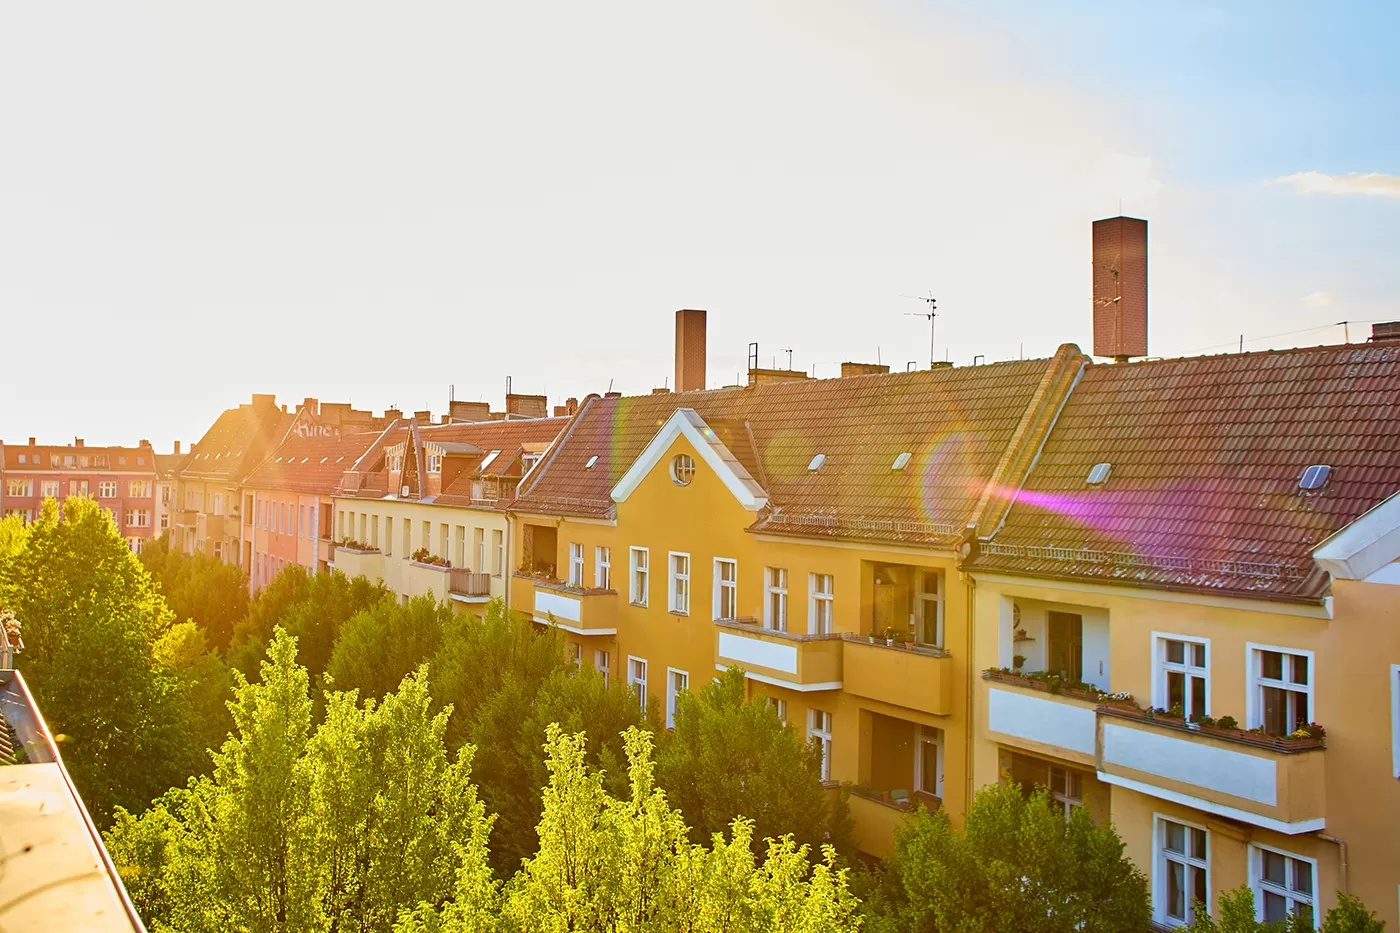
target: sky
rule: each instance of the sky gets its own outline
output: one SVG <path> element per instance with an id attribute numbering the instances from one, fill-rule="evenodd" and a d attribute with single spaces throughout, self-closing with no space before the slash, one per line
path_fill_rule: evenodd
<path id="1" fill-rule="evenodd" d="M 710 386 L 738 381 L 753 341 L 763 361 L 834 377 L 842 360 L 927 363 L 929 332 L 917 295 L 937 297 L 937 355 L 960 364 L 1049 355 L 1064 341 L 1091 348 L 1090 221 L 1122 212 L 1150 220 L 1150 353 L 1165 356 L 1328 342 L 1365 338 L 1371 321 L 1400 319 L 1400 6 L 1393 3 L 889 2 L 882 0 L 710 0 L 702 5 L 640 2 L 144 3 L 0 4 L 0 439 L 187 445 L 251 392 L 443 413 L 448 395 L 502 405 L 505 384 L 558 401 L 608 389 L 642 394 L 671 381 L 675 309 L 707 308 Z"/>

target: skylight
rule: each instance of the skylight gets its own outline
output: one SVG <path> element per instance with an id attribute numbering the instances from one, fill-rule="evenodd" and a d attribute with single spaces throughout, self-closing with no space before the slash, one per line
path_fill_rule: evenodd
<path id="1" fill-rule="evenodd" d="M 903 470 L 908 464 L 912 457 L 912 452 L 902 452 L 896 457 L 891 466 L 891 470 L 899 471 Z"/>
<path id="2" fill-rule="evenodd" d="M 1332 469 L 1331 465 L 1308 465 L 1299 481 L 1298 486 L 1301 491 L 1314 491 L 1325 485 L 1330 477 Z"/>
<path id="3" fill-rule="evenodd" d="M 1086 478 L 1086 483 L 1092 485 L 1096 485 L 1104 483 L 1108 479 L 1111 469 L 1111 464 L 1107 462 L 1101 462 L 1094 465 Z"/>
<path id="4" fill-rule="evenodd" d="M 814 472 L 819 470 L 824 464 L 826 460 L 826 455 L 823 453 L 817 453 L 810 461 L 808 465 L 809 472 Z"/>
<path id="5" fill-rule="evenodd" d="M 597 454 L 590 456 L 585 465 L 585 469 L 592 469 L 596 463 L 599 458 Z"/>
<path id="6" fill-rule="evenodd" d="M 479 470 L 484 471 L 494 460 L 501 452 L 500 450 L 493 450 L 489 452 L 480 465 Z"/>

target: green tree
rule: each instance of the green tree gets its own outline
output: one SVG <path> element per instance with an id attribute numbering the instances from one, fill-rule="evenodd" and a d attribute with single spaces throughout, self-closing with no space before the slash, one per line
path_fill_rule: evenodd
<path id="1" fill-rule="evenodd" d="M 886 865 L 886 889 L 869 908 L 871 928 L 976 933 L 1011 930 L 1039 933 L 1106 933 L 1147 929 L 1151 921 L 1146 878 L 1123 854 L 1123 844 L 1110 826 L 1095 826 L 1082 809 L 1073 810 L 1068 819 L 1051 806 L 1043 788 L 1025 797 L 1016 784 L 988 786 L 976 794 L 961 835 L 953 831 L 945 813 L 916 812 L 896 833 L 896 854 Z"/>
<path id="2" fill-rule="evenodd" d="M 248 580 L 242 568 L 200 552 L 188 556 L 171 547 L 169 533 L 149 543 L 141 555 L 141 561 L 151 574 L 177 619 L 192 619 L 202 632 L 211 647 L 222 653 L 229 647 L 236 625 L 247 616 L 249 607 Z"/>
<path id="3" fill-rule="evenodd" d="M 235 625 L 230 647 L 226 657 L 230 665 L 250 679 L 256 678 L 261 668 L 261 663 L 275 629 L 294 608 L 308 598 L 311 591 L 313 576 L 300 566 L 295 564 L 287 566 L 262 588 L 250 602 L 247 615 Z"/>
<path id="4" fill-rule="evenodd" d="M 1233 891 L 1220 893 L 1217 916 L 1211 916 L 1205 905 L 1197 901 L 1193 922 L 1181 929 L 1187 933 L 1310 933 L 1314 930 L 1313 917 L 1309 914 L 1292 913 L 1285 922 L 1265 923 L 1256 919 L 1256 907 L 1253 890 L 1245 883 Z M 1328 912 L 1320 927 L 1321 933 L 1383 933 L 1385 924 L 1367 910 L 1359 899 L 1339 892 L 1337 906 Z"/>
<path id="5" fill-rule="evenodd" d="M 90 499 L 71 497 L 60 510 L 56 501 L 47 500 L 31 526 L 22 529 L 13 517 L 0 525 L 0 605 L 12 609 L 22 624 L 25 651 L 18 663 L 53 732 L 60 737 L 65 762 L 96 821 L 106 826 L 115 805 L 142 809 L 150 800 L 204 765 L 203 748 L 189 741 L 195 732 L 178 676 L 163 665 L 155 647 L 170 632 L 173 616 L 146 570 L 119 535 L 108 513 Z"/>
<path id="6" fill-rule="evenodd" d="M 843 800 L 832 800 L 822 785 L 820 751 L 783 723 L 762 695 L 749 700 L 742 670 L 731 668 L 699 692 L 688 692 L 679 696 L 673 734 L 660 745 L 657 761 L 657 778 L 689 822 L 693 841 L 702 841 L 727 828 L 739 816 L 752 820 L 756 839 L 788 834 L 814 850 L 828 841 L 844 852 L 850 845 L 848 813 Z"/>
<path id="7" fill-rule="evenodd" d="M 402 679 L 432 657 L 440 645 L 444 629 L 453 614 L 451 607 L 439 604 L 430 596 L 420 596 L 405 604 L 397 603 L 391 595 L 349 618 L 342 626 L 326 667 L 331 686 L 337 689 L 355 689 L 367 697 L 380 697 L 394 689 Z"/>

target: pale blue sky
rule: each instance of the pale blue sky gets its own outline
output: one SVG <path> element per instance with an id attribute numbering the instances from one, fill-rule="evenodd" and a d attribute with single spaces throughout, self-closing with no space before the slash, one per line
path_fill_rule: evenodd
<path id="1" fill-rule="evenodd" d="M 909 293 L 939 296 L 939 348 L 957 362 L 1048 354 L 1064 340 L 1089 348 L 1089 221 L 1123 210 L 1151 221 L 1151 350 L 1160 356 L 1226 348 L 1340 341 L 1340 320 L 1400 319 L 1400 8 L 1393 4 L 1036 3 L 713 2 L 692 6 L 603 1 L 595 4 L 335 3 L 0 5 L 0 438 L 194 441 L 220 411 L 257 392 L 443 411 L 447 392 L 500 402 L 504 380 L 555 400 L 608 388 L 644 393 L 670 378 L 674 309 L 709 309 L 711 384 L 733 382 L 754 339 L 765 357 L 833 376 L 841 359 L 927 360 L 927 330 Z"/>

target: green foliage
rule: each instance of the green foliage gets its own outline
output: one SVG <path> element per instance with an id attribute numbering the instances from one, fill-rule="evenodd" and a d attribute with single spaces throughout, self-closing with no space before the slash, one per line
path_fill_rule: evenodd
<path id="1" fill-rule="evenodd" d="M 476 852 L 483 871 L 490 823 L 470 781 L 470 747 L 450 763 L 442 739 L 450 709 L 433 714 L 424 673 L 412 674 L 380 704 L 359 702 L 353 691 L 329 694 L 325 720 L 312 732 L 308 674 L 296 661 L 296 639 L 277 631 L 257 683 L 241 677 L 233 707 L 236 731 L 222 746 L 212 778 L 192 779 L 187 790 L 171 792 L 138 819 L 121 810 L 106 842 L 153 930 L 208 931 L 222 930 L 283 931 L 323 928 L 388 932 L 399 915 L 419 903 L 442 903 L 459 885 L 465 853 Z"/>
<path id="2" fill-rule="evenodd" d="M 449 606 L 437 604 L 431 596 L 420 596 L 405 604 L 398 603 L 391 597 L 384 598 L 345 621 L 330 656 L 326 672 L 332 686 L 339 689 L 356 689 L 367 697 L 380 697 L 393 689 L 407 675 L 435 653 L 441 642 L 443 630 L 454 613 Z"/>
<path id="3" fill-rule="evenodd" d="M 249 608 L 248 579 L 243 569 L 203 553 L 187 555 L 171 547 L 168 533 L 147 545 L 140 559 L 155 581 L 177 619 L 192 619 L 203 633 L 209 645 L 219 652 L 225 651 L 231 642 L 235 626 L 246 617 Z"/>
<path id="4" fill-rule="evenodd" d="M 741 816 L 753 821 L 755 838 L 777 837 L 786 833 L 815 850 L 827 841 L 842 851 L 850 849 L 849 819 L 842 800 L 832 803 L 821 782 L 820 750 L 782 723 L 763 695 L 747 699 L 744 673 L 732 667 L 702 691 L 680 695 L 673 734 L 661 744 L 656 765 L 658 779 L 689 822 L 693 841 L 700 842 L 725 829 Z"/>
<path id="5" fill-rule="evenodd" d="M 1180 929 L 1189 933 L 1310 933 L 1314 929 L 1311 916 L 1291 914 L 1285 922 L 1267 923 L 1256 920 L 1256 907 L 1253 891 L 1246 883 L 1234 890 L 1220 893 L 1218 916 L 1209 915 L 1204 904 L 1196 901 L 1194 922 Z M 1321 933 L 1384 933 L 1385 923 L 1369 912 L 1358 898 L 1338 892 L 1338 905 L 1328 912 L 1320 927 Z"/>
<path id="6" fill-rule="evenodd" d="M 0 524 L 0 605 L 12 609 L 24 625 L 25 652 L 18 663 L 53 732 L 60 737 L 65 762 L 96 820 L 105 825 L 115 805 L 139 808 L 204 765 L 203 748 L 190 742 L 202 729 L 187 703 L 194 686 L 163 665 L 156 646 L 170 633 L 173 617 L 146 570 L 119 535 L 109 515 L 92 500 L 75 497 L 66 500 L 61 515 L 57 502 L 46 501 L 33 525 L 21 529 L 16 518 Z M 197 680 L 198 664 L 183 673 Z"/>
<path id="7" fill-rule="evenodd" d="M 1146 877 L 1123 856 L 1123 845 L 1111 827 L 1095 826 L 1082 809 L 1073 810 L 1068 820 L 1051 806 L 1043 788 L 1026 797 L 1016 785 L 991 785 L 976 794 L 962 834 L 953 833 L 945 813 L 916 813 L 896 834 L 896 854 L 886 866 L 885 891 L 871 909 L 871 928 L 972 933 L 1013 930 L 1029 933 L 1106 933 L 1148 929 L 1150 916 Z"/>

